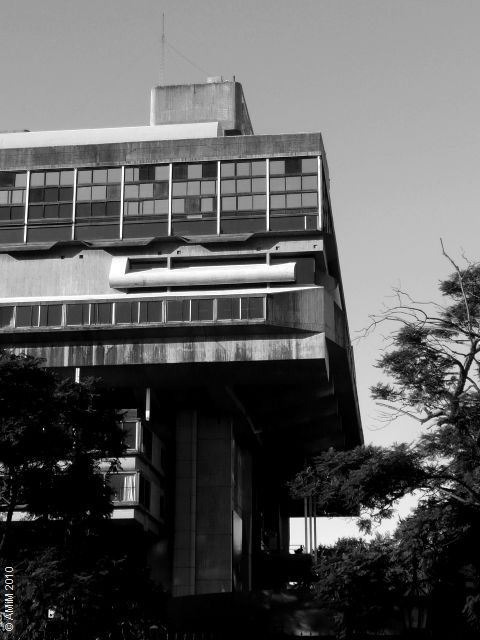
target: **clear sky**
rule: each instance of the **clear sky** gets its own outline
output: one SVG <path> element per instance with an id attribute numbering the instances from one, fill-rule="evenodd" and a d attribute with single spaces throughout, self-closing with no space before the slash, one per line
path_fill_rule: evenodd
<path id="1" fill-rule="evenodd" d="M 165 78 L 168 84 L 203 82 L 208 74 L 242 81 L 255 133 L 322 131 L 330 169 L 332 204 L 352 336 L 368 324 L 368 314 L 378 310 L 395 285 L 399 284 L 418 299 L 432 299 L 438 281 L 449 273 L 449 265 L 440 253 L 440 236 L 456 258 L 463 252 L 471 259 L 480 258 L 478 245 L 480 234 L 480 84 L 477 73 L 480 66 L 480 2 L 474 0 L 167 0 L 41 0 L 0 0 L 0 58 L 2 62 L 2 95 L 0 103 L 0 130 L 24 129 L 39 130 L 148 124 L 150 88 L 161 79 L 161 15 L 165 11 L 167 40 L 194 65 L 166 47 Z M 380 428 L 367 388 L 379 378 L 374 365 L 382 343 L 378 334 L 359 342 L 355 349 L 360 400 L 366 442 L 383 443 L 411 439 L 417 427 L 407 421 Z"/>

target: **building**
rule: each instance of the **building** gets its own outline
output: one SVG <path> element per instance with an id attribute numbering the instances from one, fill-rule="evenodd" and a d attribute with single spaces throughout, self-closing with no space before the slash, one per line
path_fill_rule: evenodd
<path id="1" fill-rule="evenodd" d="M 152 92 L 151 126 L 100 130 L 0 133 L 0 345 L 44 358 L 48 366 L 70 376 L 101 376 L 118 394 L 118 407 L 124 410 L 129 450 L 121 474 L 111 479 L 115 502 L 113 526 L 123 527 L 127 540 L 139 536 L 154 577 L 179 596 L 261 588 L 293 577 L 287 561 L 289 517 L 304 514 L 304 507 L 289 500 L 285 484 L 313 454 L 331 446 L 350 447 L 362 442 L 352 356 L 330 203 L 328 170 L 321 134 L 254 135 L 240 84 L 216 78 L 206 84 L 155 88 Z"/>

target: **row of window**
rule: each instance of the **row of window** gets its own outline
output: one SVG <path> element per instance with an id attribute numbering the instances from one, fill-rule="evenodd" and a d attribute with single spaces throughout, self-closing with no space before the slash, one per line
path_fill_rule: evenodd
<path id="1" fill-rule="evenodd" d="M 177 214 L 211 212 L 216 209 L 217 177 L 217 162 L 205 162 L 196 164 L 176 163 L 172 165 L 172 213 Z M 74 170 L 31 171 L 28 199 L 29 205 L 28 217 L 35 220 L 46 218 L 59 218 L 72 219 L 74 196 Z M 77 218 L 116 215 L 120 215 L 119 207 L 114 205 L 107 208 L 106 203 L 118 203 L 121 199 L 121 167 L 97 169 L 81 169 L 77 171 L 76 204 L 75 214 Z M 125 174 L 124 198 L 126 215 L 155 215 L 166 207 L 155 206 L 154 202 L 169 199 L 169 165 L 147 165 L 136 167 L 126 167 Z M 270 189 L 271 193 L 317 192 L 317 158 L 290 158 L 270 161 Z M 221 162 L 221 194 L 266 194 L 266 160 L 252 161 Z M 26 172 L 0 172 L 0 220 L 20 220 L 21 205 L 26 203 Z M 251 197 L 243 210 L 265 208 L 265 200 L 258 199 L 255 204 Z M 222 210 L 231 211 L 233 200 L 222 199 Z M 148 200 L 150 205 L 138 207 L 131 206 L 129 202 Z M 280 200 L 272 200 L 271 208 L 278 208 Z M 298 207 L 315 205 L 302 205 L 301 198 L 296 198 Z M 93 203 L 104 202 L 104 206 L 93 207 Z"/>
<path id="2" fill-rule="evenodd" d="M 264 297 L 239 297 L 235 298 L 223 297 L 216 298 L 153 300 L 88 303 L 13 305 L 0 307 L 0 327 L 30 328 L 37 327 L 88 326 L 111 325 L 132 325 L 148 323 L 181 322 L 198 322 L 222 320 L 256 320 L 265 318 Z"/>

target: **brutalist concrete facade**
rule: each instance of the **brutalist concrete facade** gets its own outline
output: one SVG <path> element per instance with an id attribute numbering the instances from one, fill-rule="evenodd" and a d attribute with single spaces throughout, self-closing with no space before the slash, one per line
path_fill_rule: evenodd
<path id="1" fill-rule="evenodd" d="M 63 375 L 100 376 L 117 391 L 119 408 L 126 410 L 125 426 L 129 439 L 129 453 L 123 462 L 123 472 L 113 480 L 115 508 L 113 524 L 144 537 L 145 555 L 153 576 L 178 596 L 261 588 L 272 585 L 270 568 L 289 550 L 288 518 L 303 513 L 303 506 L 290 502 L 284 483 L 316 453 L 331 446 L 350 447 L 362 441 L 351 348 L 330 204 L 328 168 L 320 134 L 238 135 L 252 131 L 239 83 L 215 83 L 194 88 L 156 88 L 152 112 L 155 126 L 140 128 L 137 142 L 115 129 L 89 134 L 88 144 L 79 143 L 79 132 L 55 132 L 50 136 L 25 133 L 0 136 L 0 346 L 39 356 Z M 192 126 L 181 122 L 186 118 L 203 121 L 205 137 L 182 137 Z M 231 102 L 228 117 L 220 118 L 215 99 L 219 91 Z"/>

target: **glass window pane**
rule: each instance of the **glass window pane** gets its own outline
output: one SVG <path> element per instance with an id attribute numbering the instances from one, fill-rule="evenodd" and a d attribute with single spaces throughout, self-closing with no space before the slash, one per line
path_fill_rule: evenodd
<path id="1" fill-rule="evenodd" d="M 183 196 L 187 194 L 187 183 L 185 182 L 177 182 L 172 184 L 172 192 L 173 196 Z"/>
<path id="2" fill-rule="evenodd" d="M 158 182 L 154 184 L 154 190 L 153 192 L 156 199 L 164 198 L 168 198 L 168 182 Z"/>
<path id="3" fill-rule="evenodd" d="M 283 160 L 271 160 L 269 164 L 270 164 L 270 175 L 284 175 L 285 173 L 285 161 Z"/>
<path id="4" fill-rule="evenodd" d="M 201 209 L 201 203 L 200 205 L 201 198 L 197 196 L 188 196 L 185 200 L 185 213 L 189 214 L 193 214 L 200 213 Z"/>
<path id="5" fill-rule="evenodd" d="M 14 172 L 0 171 L 0 187 L 14 187 L 15 185 L 16 179 L 16 175 Z"/>
<path id="6" fill-rule="evenodd" d="M 59 201 L 68 201 L 72 202 L 73 200 L 73 187 L 69 186 L 65 186 L 67 187 L 61 187 L 59 190 Z"/>
<path id="7" fill-rule="evenodd" d="M 154 213 L 157 214 L 168 214 L 168 200 L 155 200 L 154 203 Z"/>
<path id="8" fill-rule="evenodd" d="M 115 168 L 110 168 L 106 171 L 108 171 L 107 178 L 108 183 L 120 183 L 121 181 L 121 176 L 122 172 L 121 167 L 117 167 Z"/>
<path id="9" fill-rule="evenodd" d="M 303 173 L 317 173 L 318 171 L 318 162 L 317 158 L 306 158 L 301 161 L 301 168 Z"/>
<path id="10" fill-rule="evenodd" d="M 94 169 L 93 172 L 93 183 L 102 184 L 106 183 L 107 181 L 107 170 L 105 169 Z"/>
<path id="11" fill-rule="evenodd" d="M 271 209 L 284 209 L 285 207 L 285 195 L 272 195 L 270 201 L 270 205 Z"/>
<path id="12" fill-rule="evenodd" d="M 287 208 L 300 208 L 301 206 L 301 194 L 287 194 L 286 198 L 286 202 Z"/>
<path id="13" fill-rule="evenodd" d="M 154 212 L 154 201 L 152 200 L 147 200 L 143 202 L 143 209 L 142 211 L 143 215 L 152 215 Z"/>
<path id="14" fill-rule="evenodd" d="M 198 181 L 192 181 L 194 182 L 189 182 L 187 188 L 187 194 L 190 195 L 199 195 L 200 193 L 200 182 Z"/>
<path id="15" fill-rule="evenodd" d="M 63 186 L 73 186 L 74 180 L 74 172 L 75 171 L 71 170 L 60 171 L 60 185 Z"/>
<path id="16" fill-rule="evenodd" d="M 139 180 L 142 181 L 149 181 L 154 179 L 155 177 L 155 166 L 146 165 L 144 166 L 139 167 Z"/>
<path id="17" fill-rule="evenodd" d="M 58 214 L 60 218 L 69 219 L 73 218 L 72 217 L 72 204 L 60 204 L 59 207 L 59 212 Z"/>
<path id="18" fill-rule="evenodd" d="M 202 165 L 200 164 L 190 164 L 186 166 L 188 166 L 187 175 L 188 179 L 198 179 L 202 178 Z"/>
<path id="19" fill-rule="evenodd" d="M 237 193 L 242 193 L 251 192 L 251 182 L 248 178 L 247 180 L 243 179 L 244 180 L 237 180 Z"/>
<path id="20" fill-rule="evenodd" d="M 283 178 L 274 178 L 270 179 L 270 191 L 272 192 L 281 191 L 285 191 L 285 179 Z"/>
<path id="21" fill-rule="evenodd" d="M 169 165 L 162 165 L 160 166 L 156 166 L 155 169 L 155 180 L 168 180 L 169 178 Z"/>
<path id="22" fill-rule="evenodd" d="M 4 327 L 11 326 L 13 318 L 13 311 L 14 307 L 12 306 L 6 306 L 4 307 L 0 307 L 0 327 Z"/>
<path id="23" fill-rule="evenodd" d="M 126 421 L 121 424 L 124 435 L 124 442 L 127 448 L 132 450 L 136 449 L 137 444 L 136 443 L 137 421 Z"/>
<path id="24" fill-rule="evenodd" d="M 46 188 L 44 191 L 45 202 L 56 202 L 58 201 L 59 189 L 57 188 Z"/>
<path id="25" fill-rule="evenodd" d="M 8 191 L 0 191 L 0 204 L 5 204 L 9 202 L 9 196 L 10 192 Z"/>
<path id="26" fill-rule="evenodd" d="M 202 198 L 201 201 L 201 211 L 204 212 L 210 212 L 214 211 L 215 205 L 214 206 L 215 200 L 216 199 L 212 198 Z"/>
<path id="27" fill-rule="evenodd" d="M 106 214 L 106 203 L 104 202 L 93 202 L 91 206 L 92 216 L 93 217 L 104 217 Z"/>
<path id="28" fill-rule="evenodd" d="M 106 186 L 93 186 L 92 189 L 92 200 L 106 200 Z"/>
<path id="29" fill-rule="evenodd" d="M 107 199 L 111 201 L 120 201 L 121 197 L 121 188 L 120 184 L 114 184 L 107 186 Z"/>
<path id="30" fill-rule="evenodd" d="M 252 201 L 252 196 L 239 196 L 238 199 L 238 210 L 251 210 L 253 202 Z"/>
<path id="31" fill-rule="evenodd" d="M 318 206 L 318 202 L 317 193 L 305 193 L 303 194 L 302 195 L 302 207 L 316 207 Z"/>
<path id="32" fill-rule="evenodd" d="M 139 203 L 137 202 L 128 202 L 126 203 L 125 204 L 125 213 L 127 216 L 131 216 L 138 215 L 139 213 Z"/>
<path id="33" fill-rule="evenodd" d="M 38 305 L 28 305 L 26 306 L 18 306 L 16 310 L 16 316 L 15 327 L 21 327 L 38 326 Z"/>
<path id="34" fill-rule="evenodd" d="M 25 211 L 24 206 L 12 206 L 11 209 L 11 219 L 14 220 L 24 220 L 25 215 Z"/>
<path id="35" fill-rule="evenodd" d="M 236 210 L 236 197 L 222 197 L 222 211 L 232 211 Z"/>
<path id="36" fill-rule="evenodd" d="M 253 198 L 253 209 L 255 210 L 259 210 L 266 211 L 267 200 L 266 195 L 254 195 Z"/>
<path id="37" fill-rule="evenodd" d="M 185 180 L 187 177 L 188 173 L 186 164 L 182 164 L 178 163 L 179 164 L 173 164 L 172 169 L 172 174 L 173 180 Z"/>
<path id="38" fill-rule="evenodd" d="M 107 216 L 119 216 L 120 214 L 120 203 L 117 201 L 110 201 L 112 202 L 107 202 L 105 205 L 105 212 Z"/>
<path id="39" fill-rule="evenodd" d="M 172 213 L 175 214 L 183 214 L 185 211 L 185 200 L 181 198 L 177 198 L 172 200 Z"/>
<path id="40" fill-rule="evenodd" d="M 216 182 L 214 181 L 202 181 L 201 184 L 201 194 L 204 195 L 215 195 L 216 191 Z"/>
<path id="41" fill-rule="evenodd" d="M 252 191 L 255 192 L 265 193 L 266 191 L 266 179 L 264 178 L 254 178 L 252 181 Z"/>
<path id="42" fill-rule="evenodd" d="M 28 217 L 30 220 L 43 218 L 43 212 L 44 208 L 43 205 L 29 205 L 28 212 Z"/>
<path id="43" fill-rule="evenodd" d="M 191 301 L 191 321 L 204 321 L 213 320 L 213 299 L 195 299 Z"/>
<path id="44" fill-rule="evenodd" d="M 297 174 L 301 173 L 302 162 L 300 158 L 287 158 L 285 161 L 285 173 L 288 175 Z"/>
<path id="45" fill-rule="evenodd" d="M 221 183 L 221 190 L 222 194 L 233 193 L 237 192 L 236 191 L 236 181 L 234 180 L 222 180 Z"/>
<path id="46" fill-rule="evenodd" d="M 217 298 L 217 319 L 240 319 L 240 298 Z"/>
<path id="47" fill-rule="evenodd" d="M 251 170 L 251 163 L 249 162 L 237 162 L 236 165 L 236 175 L 239 176 L 250 176 Z"/>
<path id="48" fill-rule="evenodd" d="M 167 300 L 167 321 L 172 322 L 180 322 L 189 321 L 190 317 L 190 300 Z"/>
<path id="49" fill-rule="evenodd" d="M 252 161 L 251 165 L 252 171 L 251 171 L 253 176 L 265 176 L 266 174 L 266 163 L 265 159 L 260 161 Z"/>
<path id="50" fill-rule="evenodd" d="M 215 162 L 205 162 L 201 164 L 202 168 L 202 177 L 205 178 L 216 178 L 217 174 L 217 163 Z"/>
<path id="51" fill-rule="evenodd" d="M 162 301 L 141 301 L 140 304 L 140 322 L 153 322 L 158 323 L 162 322 Z"/>
<path id="52" fill-rule="evenodd" d="M 46 205 L 44 211 L 44 217 L 47 218 L 58 218 L 58 205 L 56 204 L 54 205 Z"/>
<path id="53" fill-rule="evenodd" d="M 61 326 L 62 322 L 62 305 L 58 304 L 59 305 L 41 305 L 40 308 L 39 326 Z"/>
<path id="54" fill-rule="evenodd" d="M 11 191 L 11 202 L 14 204 L 23 203 L 25 200 L 25 191 L 23 190 L 15 190 Z M 1 193 L 5 193 L 6 195 L 6 192 L 0 192 L 1 195 Z"/>
<path id="55" fill-rule="evenodd" d="M 77 197 L 77 201 L 89 201 L 91 198 L 91 187 L 77 187 L 77 191 L 76 195 Z"/>
<path id="56" fill-rule="evenodd" d="M 91 306 L 91 324 L 112 324 L 112 303 L 93 303 Z"/>
<path id="57" fill-rule="evenodd" d="M 259 319 L 264 317 L 263 306 L 263 298 L 259 297 L 251 297 L 247 298 L 241 298 L 241 319 Z"/>
<path id="58" fill-rule="evenodd" d="M 138 302 L 116 302 L 115 305 L 115 320 L 116 324 L 127 324 L 136 323 L 138 320 Z"/>
<path id="59" fill-rule="evenodd" d="M 138 180 L 138 169 L 131 167 L 126 167 L 125 170 L 125 181 L 133 181 Z"/>
<path id="60" fill-rule="evenodd" d="M 138 198 L 139 190 L 139 186 L 137 185 L 126 185 L 125 188 L 125 199 L 136 199 Z"/>
<path id="61" fill-rule="evenodd" d="M 317 178 L 317 176 L 305 176 L 301 178 L 302 184 L 302 189 L 305 190 L 311 190 L 309 189 L 317 190 L 318 183 Z"/>
<path id="62" fill-rule="evenodd" d="M 78 170 L 77 175 L 77 184 L 91 184 L 92 180 L 92 172 L 91 170 L 87 170 L 81 169 L 83 170 Z"/>
<path id="63" fill-rule="evenodd" d="M 297 191 L 301 190 L 301 178 L 299 177 L 288 177 L 290 178 L 286 178 L 286 190 L 289 191 Z"/>
<path id="64" fill-rule="evenodd" d="M 30 176 L 30 187 L 44 186 L 45 175 L 44 172 L 32 172 Z"/>
<path id="65" fill-rule="evenodd" d="M 235 174 L 235 163 L 231 162 L 222 162 L 221 165 L 221 177 L 233 177 Z"/>
<path id="66" fill-rule="evenodd" d="M 17 187 L 21 187 L 25 188 L 26 187 L 27 179 L 26 181 L 27 176 L 26 173 L 18 173 L 16 174 L 15 175 L 15 186 Z"/>
<path id="67" fill-rule="evenodd" d="M 72 326 L 81 325 L 85 325 L 89 323 L 89 307 L 88 303 L 86 304 L 66 304 L 66 324 Z"/>
<path id="68" fill-rule="evenodd" d="M 47 185 L 54 186 L 58 186 L 60 182 L 60 172 L 56 171 L 50 171 L 45 173 L 45 184 Z"/>
<path id="69" fill-rule="evenodd" d="M 153 184 L 149 183 L 145 183 L 147 184 L 141 184 L 139 187 L 139 197 L 142 198 L 153 198 Z"/>
<path id="70" fill-rule="evenodd" d="M 91 206 L 88 202 L 88 204 L 77 204 L 75 210 L 76 214 L 76 218 L 87 218 L 91 216 Z"/>

